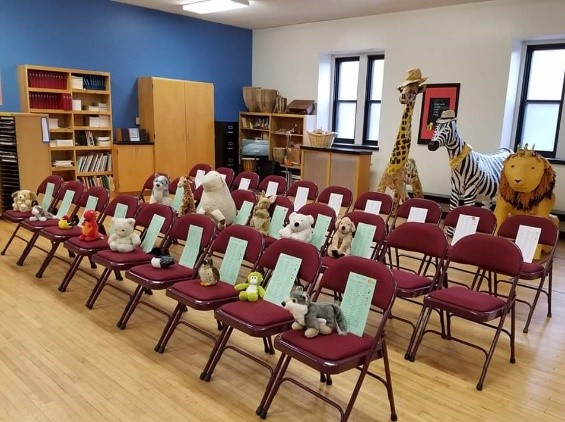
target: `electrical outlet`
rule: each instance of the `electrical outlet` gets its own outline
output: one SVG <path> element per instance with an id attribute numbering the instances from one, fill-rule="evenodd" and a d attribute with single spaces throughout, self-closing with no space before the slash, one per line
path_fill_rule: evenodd
<path id="1" fill-rule="evenodd" d="M 136 125 L 140 125 L 140 117 L 136 117 L 135 121 Z"/>

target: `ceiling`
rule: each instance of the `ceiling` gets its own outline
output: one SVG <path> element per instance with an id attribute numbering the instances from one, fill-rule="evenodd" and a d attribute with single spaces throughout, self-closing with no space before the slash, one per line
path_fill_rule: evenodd
<path id="1" fill-rule="evenodd" d="M 477 3 L 491 0 L 249 0 L 250 7 L 235 10 L 204 15 L 200 15 L 183 11 L 181 5 L 189 0 L 112 0 L 123 3 L 188 16 L 219 23 L 250 29 L 258 29 L 347 18 L 430 8 L 469 3 Z"/>

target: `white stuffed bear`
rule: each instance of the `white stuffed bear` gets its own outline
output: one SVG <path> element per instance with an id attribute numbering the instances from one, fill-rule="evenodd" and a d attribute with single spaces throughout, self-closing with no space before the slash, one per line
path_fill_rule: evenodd
<path id="1" fill-rule="evenodd" d="M 13 198 L 13 202 L 12 206 L 14 211 L 22 212 L 27 212 L 31 211 L 34 202 L 38 201 L 36 195 L 33 191 L 25 190 L 20 190 L 12 193 L 11 197 Z"/>
<path id="2" fill-rule="evenodd" d="M 236 207 L 228 187 L 224 179 L 221 174 L 215 171 L 210 171 L 203 176 L 202 181 L 202 195 L 197 209 L 197 213 L 209 215 L 215 221 L 219 230 L 220 230 L 233 223 L 236 215 Z"/>
<path id="3" fill-rule="evenodd" d="M 344 217 L 336 221 L 335 228 L 336 229 L 332 238 L 331 244 L 329 248 L 329 255 L 337 258 L 350 254 L 353 235 L 356 229 L 354 224 L 348 217 Z"/>
<path id="4" fill-rule="evenodd" d="M 108 239 L 108 243 L 111 250 L 119 252 L 131 252 L 135 250 L 135 248 L 141 244 L 141 240 L 139 236 L 135 231 L 135 218 L 114 218 L 112 221 L 112 226 L 113 232 Z"/>
<path id="5" fill-rule="evenodd" d="M 313 216 L 309 215 L 305 215 L 294 212 L 289 215 L 289 223 L 283 228 L 279 231 L 279 235 L 283 238 L 290 238 L 299 240 L 307 242 L 311 241 L 313 230 L 312 226 L 313 226 L 315 221 Z"/>

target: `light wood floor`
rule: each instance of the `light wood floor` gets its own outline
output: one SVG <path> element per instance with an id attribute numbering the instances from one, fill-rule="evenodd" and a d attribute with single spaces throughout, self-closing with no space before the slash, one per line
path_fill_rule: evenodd
<path id="1" fill-rule="evenodd" d="M 211 340 L 183 326 L 178 328 L 164 354 L 154 353 L 153 348 L 166 322 L 165 317 L 144 306 L 139 307 L 124 332 L 115 326 L 128 297 L 114 289 L 106 288 L 92 311 L 83 306 L 93 286 L 93 280 L 79 272 L 66 293 L 58 292 L 57 287 L 68 265 L 56 259 L 41 280 L 33 276 L 44 257 L 44 251 L 34 250 L 22 268 L 15 264 L 24 244 L 16 239 L 5 256 L 0 257 L 0 421 L 247 421 L 260 420 L 254 413 L 269 377 L 265 369 L 231 351 L 226 352 L 209 384 L 198 379 L 212 346 Z M 562 242 L 555 265 L 553 318 L 545 319 L 546 305 L 540 302 L 528 335 L 521 332 L 525 317 L 525 307 L 518 305 L 517 363 L 513 365 L 508 362 L 508 339 L 502 336 L 482 392 L 474 389 L 484 357 L 479 351 L 432 336 L 426 336 L 414 364 L 403 358 L 409 335 L 408 325 L 392 320 L 388 327 L 389 350 L 398 418 L 403 421 L 565 421 L 565 247 Z M 281 388 L 268 415 L 269 421 L 330 421 L 339 419 L 336 410 L 286 382 Z M 350 421 L 388 421 L 389 411 L 385 389 L 373 379 L 366 379 Z M 318 384 L 318 375 L 295 362 L 289 369 L 294 375 L 345 403 L 355 379 L 356 371 L 335 377 L 333 387 Z M 274 364 L 279 356 L 266 356 L 262 351 L 262 341 L 235 334 L 233 341 Z M 189 311 L 185 317 L 211 332 L 217 331 L 212 314 Z M 175 304 L 160 291 L 147 299 L 171 311 Z M 418 309 L 398 299 L 394 313 L 416 316 Z M 4 246 L 13 226 L 0 221 L 0 244 Z M 468 330 L 473 338 L 488 338 L 484 331 L 473 327 Z M 121 285 L 133 291 L 133 284 L 126 280 Z M 454 329 L 467 329 L 467 325 L 459 322 Z M 381 370 L 381 362 L 375 362 L 375 370 Z"/>

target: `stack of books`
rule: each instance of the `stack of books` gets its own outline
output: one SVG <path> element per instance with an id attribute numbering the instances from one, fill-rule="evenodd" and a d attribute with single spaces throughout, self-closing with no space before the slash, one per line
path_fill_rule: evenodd
<path id="1" fill-rule="evenodd" d="M 71 160 L 55 160 L 52 162 L 53 166 L 58 168 L 61 167 L 72 167 L 73 165 L 73 161 Z"/>

